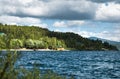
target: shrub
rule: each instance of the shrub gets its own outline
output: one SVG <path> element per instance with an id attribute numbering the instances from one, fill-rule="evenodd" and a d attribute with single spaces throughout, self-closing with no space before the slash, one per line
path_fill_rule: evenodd
<path id="1" fill-rule="evenodd" d="M 65 79 L 65 77 L 62 77 L 58 75 L 57 74 L 52 72 L 48 72 L 44 74 L 41 74 L 39 70 L 39 68 L 38 70 L 35 66 L 32 70 L 27 70 L 23 68 L 16 69 L 14 66 L 14 65 L 16 61 L 18 57 L 19 59 L 19 54 L 18 56 L 17 52 L 10 52 L 10 51 L 5 54 L 2 54 L 4 53 L 0 52 L 0 79 Z"/>

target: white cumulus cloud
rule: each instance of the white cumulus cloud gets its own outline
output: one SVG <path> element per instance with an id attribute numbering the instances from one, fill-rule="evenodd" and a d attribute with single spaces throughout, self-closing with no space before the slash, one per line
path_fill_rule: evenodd
<path id="1" fill-rule="evenodd" d="M 84 24 L 86 22 L 84 21 L 77 21 L 73 20 L 75 21 L 56 21 L 53 25 L 53 26 L 58 27 L 71 27 L 80 26 Z"/>
<path id="2" fill-rule="evenodd" d="M 103 4 L 101 4 L 96 12 L 96 20 L 98 20 L 108 22 L 120 22 L 120 4 L 110 3 L 109 2 L 108 6 L 107 6 Z"/>
<path id="3" fill-rule="evenodd" d="M 96 37 L 110 40 L 114 41 L 118 41 L 119 43 L 120 39 L 119 36 L 120 38 L 120 31 L 114 32 L 103 31 L 98 33 L 85 31 L 79 31 L 81 32 L 76 32 L 79 34 L 84 37 Z"/>
<path id="4" fill-rule="evenodd" d="M 23 25 L 31 25 L 29 26 L 34 25 L 41 27 L 45 27 L 43 28 L 47 27 L 47 24 L 41 22 L 41 20 L 39 19 L 28 17 L 22 18 L 14 16 L 10 16 L 4 15 L 5 16 L 0 16 L 0 23 L 6 24 L 10 24 Z"/>

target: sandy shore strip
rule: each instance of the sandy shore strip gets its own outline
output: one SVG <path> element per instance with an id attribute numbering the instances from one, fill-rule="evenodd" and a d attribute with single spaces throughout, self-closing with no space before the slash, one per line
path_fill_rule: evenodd
<path id="1" fill-rule="evenodd" d="M 60 51 L 62 50 L 59 50 L 46 49 L 30 49 L 23 48 L 19 49 L 1 49 L 1 51 Z M 64 50 L 66 49 L 63 50 L 62 51 L 69 51 L 71 50 Z"/>
<path id="2" fill-rule="evenodd" d="M 20 49 L 3 49 L 0 51 L 60 51 L 58 50 L 45 49 L 29 49 L 24 48 Z M 70 51 L 68 50 L 62 50 L 65 51 Z"/>
<path id="3" fill-rule="evenodd" d="M 13 51 L 52 51 L 54 50 L 46 49 L 2 49 L 2 51 L 8 51 L 6 50 L 10 51 L 8 50 Z"/>

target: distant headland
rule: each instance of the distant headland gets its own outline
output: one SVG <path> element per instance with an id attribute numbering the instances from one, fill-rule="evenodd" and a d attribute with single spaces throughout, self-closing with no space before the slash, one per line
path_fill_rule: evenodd
<path id="1" fill-rule="evenodd" d="M 119 50 L 116 48 L 117 47 L 112 45 L 107 42 L 103 42 L 100 40 L 92 40 L 87 38 L 83 38 L 83 37 L 77 34 L 70 32 L 62 33 L 64 32 L 59 32 L 49 31 L 49 30 L 45 28 L 41 28 L 36 26 L 24 26 L 10 25 L 4 24 L 6 25 L 0 24 L 0 49 L 17 49 L 21 50 L 30 49 L 35 50 L 46 49 L 43 51 L 48 50 L 59 50 L 59 51 L 67 49 L 65 50 Z"/>

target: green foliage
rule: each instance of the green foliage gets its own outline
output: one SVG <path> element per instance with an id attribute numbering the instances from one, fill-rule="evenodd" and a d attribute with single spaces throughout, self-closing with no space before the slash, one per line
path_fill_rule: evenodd
<path id="1" fill-rule="evenodd" d="M 5 44 L 6 41 L 5 36 L 0 36 L 0 49 L 5 49 L 6 47 L 6 42 Z"/>
<path id="2" fill-rule="evenodd" d="M 27 48 L 33 48 L 34 46 L 34 41 L 31 39 L 27 39 L 25 42 L 26 49 Z"/>
<path id="3" fill-rule="evenodd" d="M 60 47 L 65 46 L 63 43 L 55 38 L 46 38 L 49 40 L 47 40 L 43 38 L 39 39 L 41 40 L 37 40 L 27 39 L 25 42 L 25 47 L 28 48 L 40 49 L 44 49 L 48 48 L 53 49 L 57 49 L 55 48 L 62 46 Z M 58 45 L 58 43 L 59 43 L 59 44 Z"/>
<path id="4" fill-rule="evenodd" d="M 5 49 L 6 48 L 6 44 L 1 38 L 0 40 L 0 49 Z"/>
<path id="5" fill-rule="evenodd" d="M 10 47 L 16 49 L 24 47 L 23 46 L 23 42 L 21 40 L 17 39 L 11 39 L 10 42 Z"/>
<path id="6" fill-rule="evenodd" d="M 31 70 L 27 70 L 23 68 L 15 68 L 14 63 L 15 65 L 16 60 L 19 58 L 19 54 L 18 56 L 17 52 L 12 52 L 8 51 L 6 54 L 2 54 L 0 51 L 0 79 L 67 79 L 64 77 L 62 77 L 53 72 L 50 72 L 50 71 L 46 73 L 42 74 L 41 75 L 40 70 L 35 67 Z"/>
<path id="7" fill-rule="evenodd" d="M 34 48 L 38 49 L 42 49 L 46 48 L 45 43 L 45 42 L 38 40 L 33 40 L 34 42 Z"/>
<path id="8" fill-rule="evenodd" d="M 80 35 L 69 32 L 65 33 L 59 32 L 49 32 L 49 35 L 47 36 L 54 37 L 55 37 L 60 40 L 64 40 L 66 46 L 69 48 L 76 50 L 103 50 L 104 48 L 108 50 L 117 50 L 117 48 L 116 47 L 109 44 L 105 45 L 104 42 L 103 44 L 101 40 L 92 40 L 85 38 L 81 37 Z"/>
<path id="9" fill-rule="evenodd" d="M 35 49 L 40 48 L 44 48 L 55 49 L 61 47 L 62 47 L 78 50 L 101 50 L 105 49 L 110 50 L 116 50 L 118 49 L 114 46 L 109 44 L 102 43 L 102 41 L 98 40 L 92 40 L 85 38 L 81 37 L 80 35 L 69 32 L 65 33 L 60 32 L 56 32 L 52 31 L 52 32 L 47 29 L 42 28 L 33 26 L 22 26 L 10 25 L 6 25 L 0 24 L 0 33 L 4 33 L 6 37 L 7 41 L 1 40 L 0 41 L 2 46 L 0 46 L 0 48 L 5 48 L 9 47 L 9 43 L 11 39 L 16 39 L 21 40 L 22 43 L 23 41 L 23 47 L 29 48 L 33 48 Z M 8 45 L 7 46 L 6 46 L 5 47 L 4 42 Z M 22 47 L 18 45 L 17 48 L 18 48 Z M 14 48 L 14 45 L 11 47 Z"/>
<path id="10" fill-rule="evenodd" d="M 9 79 L 9 78 L 13 79 L 17 79 L 18 71 L 17 72 L 14 68 L 14 64 L 16 60 L 17 56 L 17 53 L 16 52 L 14 53 L 9 52 L 5 55 L 1 55 L 1 54 L 0 52 L 0 56 L 2 56 L 0 59 L 0 79 Z"/>

